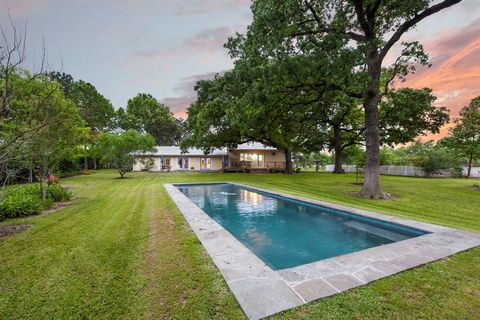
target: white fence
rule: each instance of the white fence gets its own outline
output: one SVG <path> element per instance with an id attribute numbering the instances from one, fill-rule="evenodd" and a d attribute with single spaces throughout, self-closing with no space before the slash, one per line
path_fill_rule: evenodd
<path id="1" fill-rule="evenodd" d="M 417 167 L 409 166 L 380 166 L 380 174 L 385 175 L 408 176 L 414 176 L 421 177 L 426 176 L 424 172 L 421 168 Z M 354 165 L 342 165 L 342 168 L 347 172 L 354 173 L 357 171 L 357 167 Z M 471 167 L 471 177 L 480 177 L 480 167 Z M 328 172 L 333 172 L 334 165 L 326 165 L 325 170 Z M 464 166 L 463 171 L 463 175 L 466 176 L 468 168 Z"/>

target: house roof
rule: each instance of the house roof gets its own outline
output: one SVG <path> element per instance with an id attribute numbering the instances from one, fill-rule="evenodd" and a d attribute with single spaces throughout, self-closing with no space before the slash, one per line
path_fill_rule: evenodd
<path id="1" fill-rule="evenodd" d="M 175 146 L 156 146 L 156 152 L 151 153 L 139 154 L 137 155 L 160 156 L 205 156 L 203 150 L 196 148 L 188 148 L 186 153 L 182 153 L 181 147 Z M 272 147 L 268 147 L 260 143 L 256 142 L 239 144 L 236 150 L 271 150 L 273 151 L 278 149 Z M 228 154 L 226 147 L 221 149 L 215 149 L 210 153 L 206 155 L 210 156 L 223 156 Z"/>
<path id="2" fill-rule="evenodd" d="M 248 143 L 244 143 L 237 146 L 236 150 L 270 150 L 274 151 L 278 148 L 266 146 L 261 143 L 257 142 L 250 142 Z"/>
<path id="3" fill-rule="evenodd" d="M 181 147 L 175 146 L 156 146 L 156 152 L 144 154 L 144 155 L 157 156 L 180 156 L 184 155 L 195 156 L 202 156 L 206 154 L 203 151 L 203 150 L 195 148 L 188 148 L 186 153 L 182 153 Z M 215 149 L 207 155 L 211 156 L 220 156 L 227 155 L 226 149 Z"/>

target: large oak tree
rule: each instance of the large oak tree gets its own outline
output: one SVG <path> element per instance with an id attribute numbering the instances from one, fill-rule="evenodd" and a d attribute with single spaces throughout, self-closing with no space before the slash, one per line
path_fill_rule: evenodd
<path id="1" fill-rule="evenodd" d="M 361 98 L 365 116 L 365 133 L 366 155 L 365 182 L 360 195 L 372 198 L 385 198 L 379 179 L 379 159 L 380 142 L 379 105 L 383 97 L 381 77 L 383 64 L 386 56 L 404 34 L 424 19 L 444 9 L 461 2 L 461 0 L 444 0 L 439 2 L 431 0 L 411 1 L 395 0 L 285 0 L 280 3 L 275 0 L 255 0 L 252 6 L 253 22 L 249 27 L 246 37 L 241 36 L 231 39 L 231 43 L 243 43 L 248 49 L 238 53 L 237 58 L 242 58 L 242 54 L 254 52 L 270 59 L 279 59 L 286 55 L 316 54 L 319 58 L 327 54 L 332 62 L 338 58 L 333 52 L 351 51 L 357 53 L 358 63 L 348 72 L 353 76 L 360 73 L 365 75 L 363 82 L 351 81 L 351 83 L 337 82 L 335 69 L 331 71 L 331 83 L 342 87 L 345 92 L 353 96 Z M 391 72 L 388 83 L 399 76 L 404 76 L 410 72 L 416 63 L 426 64 L 423 48 L 418 42 L 402 43 L 404 48 L 393 64 L 387 68 Z M 346 79 L 344 74 L 340 79 Z"/>

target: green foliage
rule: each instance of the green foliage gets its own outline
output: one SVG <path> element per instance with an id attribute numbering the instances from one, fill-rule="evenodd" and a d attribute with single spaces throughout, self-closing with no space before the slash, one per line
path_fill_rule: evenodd
<path id="1" fill-rule="evenodd" d="M 364 167 L 365 165 L 365 152 L 363 148 L 357 145 L 353 145 L 345 149 L 344 154 L 344 162 L 348 164 L 355 165 L 359 167 Z"/>
<path id="2" fill-rule="evenodd" d="M 67 97 L 71 98 L 72 94 L 72 89 L 74 82 L 74 78 L 69 74 L 62 72 L 55 71 L 51 71 L 46 74 L 48 78 L 52 81 L 57 81 L 60 85 L 62 90 L 65 94 Z"/>
<path id="3" fill-rule="evenodd" d="M 54 202 L 61 202 L 70 200 L 72 196 L 72 193 L 64 187 L 58 184 L 53 184 L 47 187 L 47 196 L 45 200 L 42 200 L 42 192 L 39 184 L 31 184 L 24 186 L 18 187 L 8 194 L 0 203 L 0 221 L 7 219 L 39 214 L 43 210 L 51 207 Z"/>
<path id="4" fill-rule="evenodd" d="M 140 152 L 152 152 L 155 145 L 155 140 L 150 134 L 141 134 L 134 130 L 130 130 L 119 134 L 105 132 L 100 135 L 98 143 L 98 148 L 99 152 L 102 156 L 103 161 L 112 164 L 118 171 L 122 179 L 127 171 L 131 171 L 134 163 L 134 154 Z"/>
<path id="5" fill-rule="evenodd" d="M 47 191 L 47 197 L 51 199 L 55 202 L 62 202 L 71 200 L 72 196 L 72 192 L 59 184 L 53 184 L 48 186 Z"/>
<path id="6" fill-rule="evenodd" d="M 382 148 L 380 151 L 380 161 L 381 165 L 407 166 L 412 166 L 413 164 L 412 160 L 413 156 L 410 153 L 409 148 L 401 147 L 403 148 L 392 149 L 394 148 Z"/>
<path id="7" fill-rule="evenodd" d="M 113 126 L 114 109 L 109 100 L 99 93 L 95 87 L 91 84 L 82 80 L 75 81 L 71 75 L 61 72 L 53 71 L 46 74 L 51 81 L 57 81 L 66 97 L 75 103 L 83 120 L 86 122 L 87 126 L 91 128 L 93 132 L 97 132 L 109 128 Z"/>
<path id="8" fill-rule="evenodd" d="M 361 193 L 363 196 L 377 199 L 386 197 L 381 190 L 378 172 L 380 140 L 379 113 L 379 104 L 394 80 L 404 78 L 419 65 L 428 65 L 428 57 L 421 44 L 415 41 L 401 43 L 402 48 L 393 60 L 392 64 L 383 68 L 382 77 L 382 65 L 386 56 L 401 37 L 423 19 L 459 2 L 461 0 L 444 0 L 439 3 L 433 0 L 411 1 L 378 1 L 316 0 L 308 1 L 286 0 L 281 2 L 274 0 L 254 0 L 251 7 L 253 15 L 253 20 L 245 35 L 234 35 L 225 46 L 230 50 L 231 57 L 237 59 L 236 67 L 243 62 L 248 66 L 279 64 L 287 71 L 289 62 L 305 59 L 303 66 L 311 72 L 307 76 L 300 74 L 293 77 L 295 84 L 290 92 L 306 101 L 324 102 L 317 105 L 317 114 L 319 109 L 329 110 L 332 106 L 332 98 L 325 99 L 325 92 L 337 91 L 348 97 L 360 101 L 364 111 L 366 158 L 365 172 L 368 177 Z M 389 131 L 384 141 L 390 145 L 395 141 L 410 141 L 418 134 L 427 131 L 436 131 L 445 121 L 445 116 L 441 113 L 428 110 L 429 104 L 411 104 L 409 100 L 402 99 L 402 94 L 391 93 L 391 105 L 384 106 L 393 119 L 388 120 L 384 128 Z M 342 133 L 337 122 L 328 117 L 329 125 L 338 131 L 328 135 L 334 137 L 333 148 L 330 142 L 330 149 L 336 149 L 338 160 L 336 164 L 340 164 L 342 149 L 357 142 L 339 144 Z M 408 118 L 427 106 L 426 117 L 421 116 L 413 122 L 403 122 Z M 399 103 L 407 104 L 411 107 L 403 110 L 391 106 Z M 295 113 L 292 104 L 289 111 L 283 109 L 284 113 Z M 355 126 L 351 126 L 352 131 L 342 130 L 355 135 Z M 265 81 L 269 84 L 277 85 L 278 81 Z M 402 122 L 406 129 L 396 127 Z M 343 115 L 333 112 L 334 117 Z M 361 139 L 361 134 L 356 134 L 357 139 Z"/>
<path id="9" fill-rule="evenodd" d="M 157 145 L 168 145 L 177 144 L 180 140 L 182 133 L 182 125 L 181 121 L 176 119 L 170 111 L 168 107 L 162 104 L 150 94 L 139 93 L 138 95 L 128 101 L 126 109 L 119 108 L 117 112 L 117 119 L 119 127 L 125 130 L 136 130 L 140 132 L 149 134 L 155 138 Z"/>
<path id="10" fill-rule="evenodd" d="M 235 68 L 221 76 L 209 81 L 201 81 L 197 83 L 198 100 L 188 110 L 187 128 L 189 135 L 182 143 L 182 147 L 195 146 L 207 151 L 217 147 L 233 147 L 241 142 L 257 141 L 286 151 L 287 172 L 291 171 L 289 157 L 292 152 L 302 152 L 322 149 L 324 141 L 324 128 L 318 125 L 319 121 L 315 110 L 316 104 L 303 103 L 298 95 L 285 93 L 287 87 L 295 84 L 295 78 L 292 74 L 297 71 L 306 72 L 306 68 L 301 68 L 301 62 L 299 58 L 294 64 L 299 67 L 294 69 L 291 65 L 280 63 L 271 63 L 261 64 L 257 61 L 237 61 Z"/>
<path id="11" fill-rule="evenodd" d="M 0 204 L 0 221 L 6 219 L 38 214 L 43 210 L 44 206 L 40 193 L 38 192 L 38 188 L 26 187 L 21 187 L 16 190 L 5 197 L 5 198 Z"/>
<path id="12" fill-rule="evenodd" d="M 92 84 L 80 80 L 74 82 L 71 87 L 70 95 L 68 97 L 74 102 L 78 109 L 80 115 L 85 122 L 87 126 L 91 128 L 93 132 L 98 132 L 113 126 L 114 109 L 109 100 L 99 93 Z"/>
<path id="13" fill-rule="evenodd" d="M 445 147 L 440 144 L 436 144 L 432 142 L 428 142 L 424 144 L 417 142 L 408 148 L 408 151 L 412 158 L 412 162 L 414 166 L 421 167 L 425 172 L 427 176 L 441 173 L 443 171 L 448 171 L 456 175 L 460 175 L 462 168 L 457 156 L 454 151 Z"/>
<path id="14" fill-rule="evenodd" d="M 61 90 L 56 90 L 50 94 L 49 101 L 49 113 L 45 115 L 43 110 L 37 112 L 35 117 L 44 118 L 53 112 L 55 122 L 36 131 L 36 134 L 29 139 L 29 141 L 22 146 L 22 152 L 26 159 L 30 160 L 34 166 L 37 176 L 41 181 L 45 181 L 48 176 L 53 175 L 62 161 L 73 161 L 84 155 L 85 151 L 83 147 L 84 142 L 89 130 L 85 127 L 85 123 L 80 116 L 76 105 L 70 100 L 66 99 Z"/>
<path id="15" fill-rule="evenodd" d="M 480 96 L 473 99 L 468 106 L 466 106 L 461 110 L 459 118 L 455 122 L 455 126 L 450 131 L 452 135 L 442 140 L 442 143 L 455 151 L 458 155 L 466 160 L 469 169 L 476 160 L 480 159 Z"/>
<path id="16" fill-rule="evenodd" d="M 427 133 L 438 133 L 441 127 L 448 122 L 449 118 L 448 111 L 445 107 L 437 107 L 433 105 L 436 97 L 431 94 L 431 89 L 427 88 L 419 89 L 403 88 L 401 89 L 388 91 L 385 98 L 380 104 L 379 113 L 382 143 L 388 145 L 403 144 L 412 141 L 420 135 L 424 135 Z"/>

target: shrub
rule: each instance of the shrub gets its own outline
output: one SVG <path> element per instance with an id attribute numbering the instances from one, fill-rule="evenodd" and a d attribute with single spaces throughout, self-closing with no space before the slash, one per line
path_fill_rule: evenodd
<path id="1" fill-rule="evenodd" d="M 0 203 L 0 221 L 6 219 L 39 214 L 42 210 L 51 208 L 54 202 L 67 201 L 71 199 L 72 195 L 70 191 L 58 184 L 53 184 L 48 186 L 46 201 L 42 201 L 41 192 L 39 184 L 31 184 L 16 189 L 5 197 Z"/>
<path id="2" fill-rule="evenodd" d="M 459 161 L 454 152 L 442 146 L 438 145 L 429 144 L 425 144 L 424 146 L 418 147 L 418 151 L 415 155 L 412 161 L 415 165 L 422 168 L 425 172 L 428 177 L 435 174 L 440 174 L 443 172 L 448 172 L 454 176 L 461 176 L 461 167 Z"/>
<path id="3" fill-rule="evenodd" d="M 24 187 L 16 190 L 10 194 L 6 196 L 4 200 L 0 204 L 0 220 L 38 214 L 44 209 L 44 204 L 38 192 L 33 193 L 31 188 Z"/>
<path id="4" fill-rule="evenodd" d="M 51 198 L 54 202 L 59 202 L 71 200 L 72 194 L 69 190 L 62 186 L 58 184 L 53 184 L 55 185 L 50 185 L 47 191 L 47 198 Z"/>

